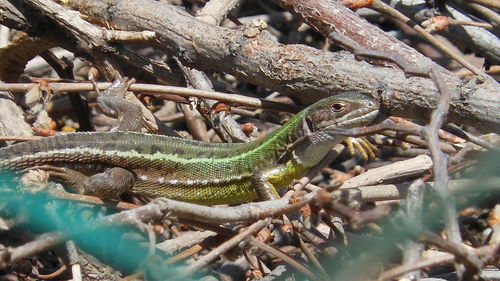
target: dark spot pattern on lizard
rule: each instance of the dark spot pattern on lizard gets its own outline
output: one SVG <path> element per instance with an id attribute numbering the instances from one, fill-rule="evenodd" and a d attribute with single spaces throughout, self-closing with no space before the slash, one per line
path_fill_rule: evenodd
<path id="1" fill-rule="evenodd" d="M 178 155 L 183 155 L 185 154 L 185 150 L 181 148 L 176 148 L 173 152 L 173 154 Z"/>
<path id="2" fill-rule="evenodd" d="M 203 151 L 198 151 L 195 156 L 197 158 L 211 158 L 212 155 L 206 155 L 206 152 L 202 150 Z"/>
<path id="3" fill-rule="evenodd" d="M 66 136 L 67 140 L 71 141 L 75 141 L 76 139 L 77 134 L 67 134 Z"/>
<path id="4" fill-rule="evenodd" d="M 144 149 L 144 148 L 140 146 L 136 146 L 138 147 L 133 148 L 133 150 L 140 154 L 143 153 Z"/>
<path id="5" fill-rule="evenodd" d="M 231 156 L 231 155 L 230 153 L 226 151 L 227 152 L 221 152 L 218 157 L 221 158 L 227 158 Z"/>
<path id="6" fill-rule="evenodd" d="M 115 143 L 111 143 L 107 142 L 109 143 L 104 143 L 101 145 L 104 150 L 121 150 L 119 146 Z"/>
<path id="7" fill-rule="evenodd" d="M 31 149 L 31 153 L 35 154 L 44 151 L 38 146 L 32 146 Z"/>
<path id="8" fill-rule="evenodd" d="M 150 153 L 153 154 L 155 154 L 157 152 L 161 152 L 161 148 L 157 145 L 153 144 L 154 145 L 151 145 L 150 149 Z"/>
<path id="9" fill-rule="evenodd" d="M 115 132 L 115 133 L 111 135 L 111 140 L 115 141 L 122 140 L 125 138 L 126 138 L 125 132 L 119 131 Z"/>

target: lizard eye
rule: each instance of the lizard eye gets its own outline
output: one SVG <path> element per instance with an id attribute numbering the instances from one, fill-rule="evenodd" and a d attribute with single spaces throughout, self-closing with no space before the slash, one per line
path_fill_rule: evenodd
<path id="1" fill-rule="evenodd" d="M 340 103 L 335 103 L 331 105 L 331 110 L 334 112 L 339 112 L 343 111 L 345 107 L 344 104 Z"/>

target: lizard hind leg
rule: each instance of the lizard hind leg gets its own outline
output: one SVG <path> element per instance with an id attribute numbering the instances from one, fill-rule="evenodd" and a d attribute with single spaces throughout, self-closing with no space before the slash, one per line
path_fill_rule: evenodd
<path id="1" fill-rule="evenodd" d="M 95 196 L 105 199 L 117 198 L 126 191 L 130 191 L 135 183 L 135 177 L 133 173 L 121 167 L 116 167 L 110 168 L 100 173 L 98 173 L 88 176 L 74 169 L 66 167 L 62 167 L 47 165 L 31 167 L 30 170 L 35 169 L 43 170 L 48 173 L 50 177 L 63 182 L 68 185 L 69 188 L 79 194 L 83 194 Z"/>

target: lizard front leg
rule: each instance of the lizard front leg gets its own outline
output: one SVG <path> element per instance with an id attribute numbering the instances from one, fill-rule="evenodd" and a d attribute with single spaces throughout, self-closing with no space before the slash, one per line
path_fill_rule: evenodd
<path id="1" fill-rule="evenodd" d="M 272 182 L 278 182 L 281 177 L 286 173 L 286 166 L 281 164 L 275 166 L 258 170 L 253 173 L 252 178 L 252 182 L 255 188 L 259 198 L 263 200 L 269 200 L 277 199 L 281 198 Z"/>
<path id="2" fill-rule="evenodd" d="M 140 106 L 132 103 L 125 100 L 125 96 L 130 85 L 134 83 L 135 79 L 128 80 L 127 78 L 122 78 L 114 81 L 110 87 L 109 87 L 102 93 L 98 92 L 97 103 L 102 112 L 108 116 L 118 118 L 118 124 L 111 131 L 134 131 L 139 132 L 142 127 L 142 111 Z"/>

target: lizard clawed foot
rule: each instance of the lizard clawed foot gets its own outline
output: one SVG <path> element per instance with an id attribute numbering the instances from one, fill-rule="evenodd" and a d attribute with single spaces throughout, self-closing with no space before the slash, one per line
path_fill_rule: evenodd
<path id="1" fill-rule="evenodd" d="M 359 151 L 363 159 L 366 161 L 370 159 L 372 160 L 376 158 L 375 153 L 377 151 L 377 147 L 370 143 L 369 140 L 363 137 L 348 137 L 345 141 L 346 145 L 348 148 L 351 155 L 355 155 L 355 150 Z"/>

